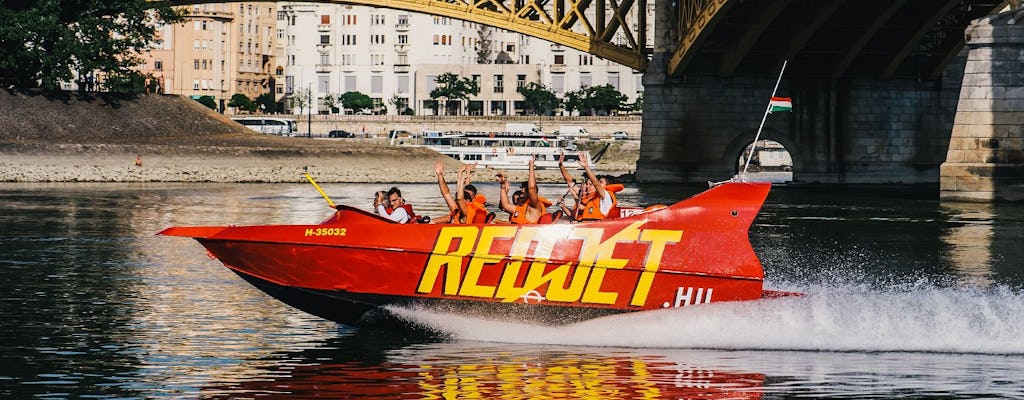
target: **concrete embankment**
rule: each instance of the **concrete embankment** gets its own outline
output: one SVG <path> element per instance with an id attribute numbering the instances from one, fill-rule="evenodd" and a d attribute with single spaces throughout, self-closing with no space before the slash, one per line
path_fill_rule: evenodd
<path id="1" fill-rule="evenodd" d="M 272 136 L 256 134 L 189 99 L 177 96 L 149 95 L 132 98 L 49 98 L 40 95 L 0 92 L 0 182 L 304 182 L 303 172 L 311 172 L 321 182 L 431 182 L 435 180 L 433 164 L 440 159 L 452 173 L 460 163 L 427 149 L 405 146 L 392 146 L 379 139 L 336 139 Z M 636 158 L 624 149 L 621 164 L 609 169 L 599 164 L 597 168 L 614 173 L 630 172 Z M 541 181 L 559 181 L 558 171 L 545 171 L 540 174 Z M 512 179 L 524 179 L 525 173 L 510 173 Z M 630 147 L 617 143 L 617 148 Z"/>

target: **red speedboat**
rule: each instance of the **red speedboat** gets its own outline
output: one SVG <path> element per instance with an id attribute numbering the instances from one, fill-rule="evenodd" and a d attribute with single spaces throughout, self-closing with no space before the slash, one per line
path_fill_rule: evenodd
<path id="1" fill-rule="evenodd" d="M 331 217 L 316 225 L 171 227 L 159 234 L 195 238 L 217 259 L 253 285 L 285 303 L 312 314 L 344 324 L 357 325 L 379 308 L 387 305 L 418 306 L 549 323 L 569 323 L 609 314 L 689 306 L 714 302 L 751 300 L 788 294 L 763 290 L 763 269 L 750 244 L 747 232 L 769 192 L 769 183 L 727 182 L 669 206 L 603 221 L 528 225 L 496 224 L 398 224 L 358 209 L 339 204 Z"/>

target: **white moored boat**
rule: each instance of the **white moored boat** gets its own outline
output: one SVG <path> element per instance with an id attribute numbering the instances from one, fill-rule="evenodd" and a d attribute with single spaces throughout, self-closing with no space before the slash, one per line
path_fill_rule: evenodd
<path id="1" fill-rule="evenodd" d="M 567 167 L 574 167 L 581 153 L 569 138 L 533 132 L 453 132 L 423 131 L 421 146 L 426 147 L 465 163 L 475 163 L 480 166 L 502 169 L 528 169 L 530 157 L 536 157 L 535 167 L 539 169 L 558 168 L 559 157 L 564 154 Z M 583 151 L 583 156 L 590 160 L 590 154 Z"/>

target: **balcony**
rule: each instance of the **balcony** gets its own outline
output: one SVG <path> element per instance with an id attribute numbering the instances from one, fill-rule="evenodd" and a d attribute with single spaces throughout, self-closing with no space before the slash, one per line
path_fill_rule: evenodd
<path id="1" fill-rule="evenodd" d="M 332 47 L 333 46 L 329 43 L 319 43 L 321 44 L 317 44 L 317 51 L 321 53 L 324 53 L 329 52 Z"/>
<path id="2" fill-rule="evenodd" d="M 331 29 L 331 24 L 318 24 L 317 26 L 317 30 L 321 32 L 329 32 Z"/>
<path id="3" fill-rule="evenodd" d="M 397 44 L 395 45 L 394 46 L 394 50 L 397 54 L 402 55 L 408 54 L 409 49 L 409 45 L 405 44 Z"/>
<path id="4" fill-rule="evenodd" d="M 400 32 L 405 32 L 409 31 L 410 27 L 411 26 L 407 23 L 399 23 L 395 25 L 395 31 Z"/>
<path id="5" fill-rule="evenodd" d="M 553 73 L 565 73 L 566 68 L 566 64 L 551 64 L 549 67 L 550 72 Z"/>
<path id="6" fill-rule="evenodd" d="M 218 20 L 224 22 L 231 22 L 234 18 L 234 12 L 217 11 L 199 10 L 187 9 L 185 12 L 185 18 L 209 18 L 214 20 Z"/>
<path id="7" fill-rule="evenodd" d="M 315 68 L 316 72 L 321 73 L 328 73 L 332 71 L 333 67 L 333 65 L 329 64 L 316 64 Z"/>
<path id="8" fill-rule="evenodd" d="M 394 72 L 397 73 L 409 73 L 411 68 L 409 64 L 394 64 Z"/>

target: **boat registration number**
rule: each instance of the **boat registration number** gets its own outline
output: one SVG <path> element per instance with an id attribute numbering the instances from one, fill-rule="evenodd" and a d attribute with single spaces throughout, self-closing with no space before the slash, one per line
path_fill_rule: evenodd
<path id="1" fill-rule="evenodd" d="M 346 236 L 346 228 L 307 228 L 305 231 L 305 236 Z"/>

